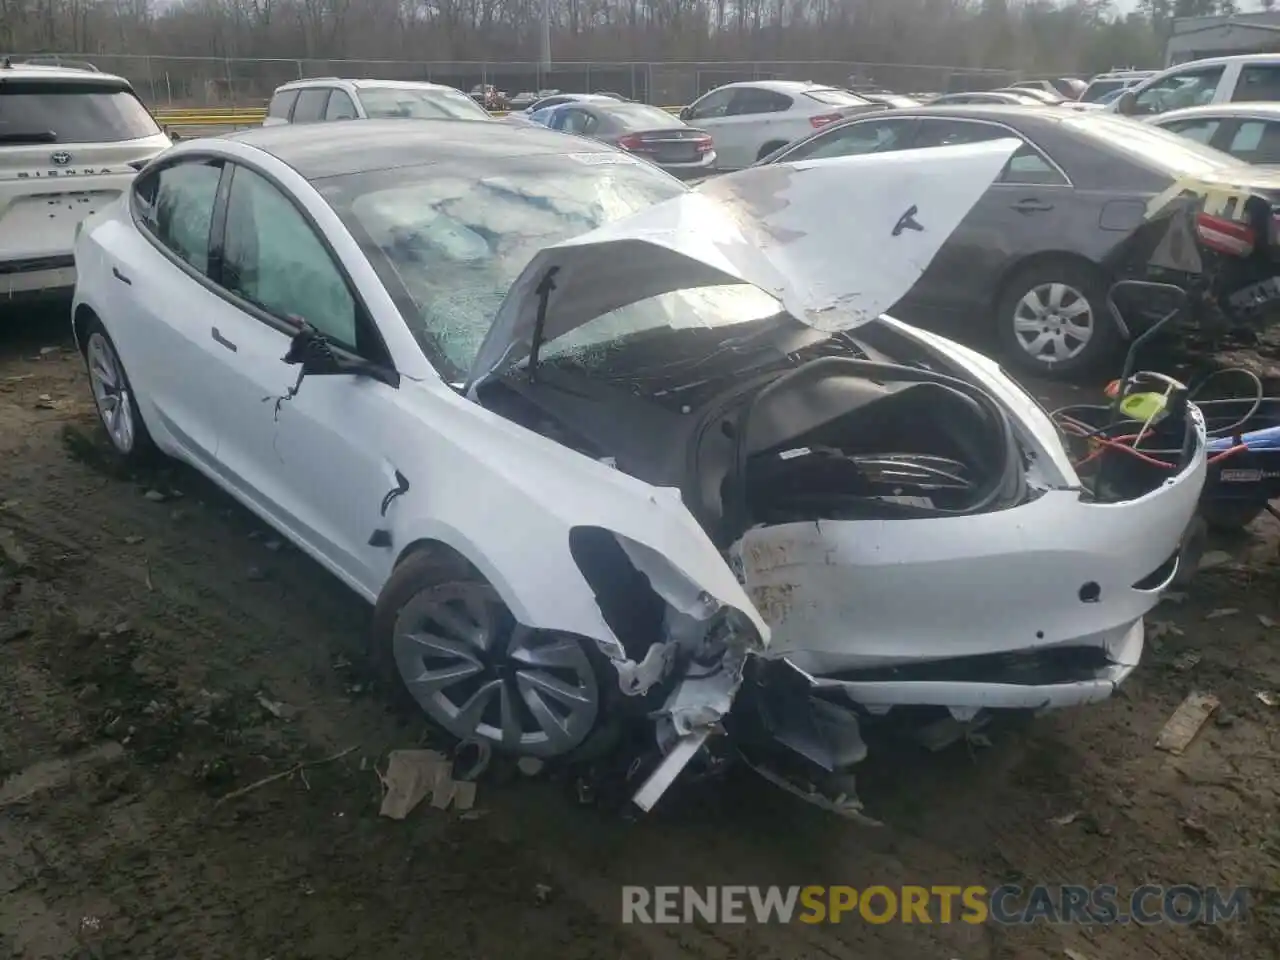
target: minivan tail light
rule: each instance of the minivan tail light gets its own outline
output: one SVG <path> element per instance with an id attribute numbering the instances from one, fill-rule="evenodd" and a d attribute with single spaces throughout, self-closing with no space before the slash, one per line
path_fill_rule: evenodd
<path id="1" fill-rule="evenodd" d="M 1255 233 L 1251 227 L 1226 218 L 1200 212 L 1196 218 L 1196 233 L 1199 240 L 1204 246 L 1221 253 L 1239 257 L 1246 257 L 1252 254 L 1255 246 Z"/>
<path id="2" fill-rule="evenodd" d="M 836 113 L 831 114 L 827 114 L 811 116 L 809 119 L 812 127 L 818 129 L 830 124 L 844 119 L 843 115 Z"/>

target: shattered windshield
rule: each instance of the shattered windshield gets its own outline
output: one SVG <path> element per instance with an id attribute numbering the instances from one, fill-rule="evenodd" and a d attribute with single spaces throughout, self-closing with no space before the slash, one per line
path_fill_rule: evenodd
<path id="1" fill-rule="evenodd" d="M 316 183 L 370 256 L 423 350 L 447 378 L 458 379 L 467 373 L 511 284 L 540 249 L 591 230 L 681 193 L 685 187 L 647 164 L 606 152 L 484 161 L 481 171 L 442 165 L 428 165 L 333 178 Z M 568 357 L 589 367 L 600 345 L 652 329 L 719 326 L 756 320 L 778 313 L 778 302 L 753 286 L 738 285 L 677 292 L 633 304 L 599 318 L 545 345 L 542 355 Z"/>

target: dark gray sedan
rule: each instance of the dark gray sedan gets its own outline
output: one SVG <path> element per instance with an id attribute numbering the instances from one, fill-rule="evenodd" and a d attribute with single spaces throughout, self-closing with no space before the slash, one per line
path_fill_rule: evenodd
<path id="1" fill-rule="evenodd" d="M 1067 377 L 1118 357 L 1126 332 L 1111 318 L 1106 295 L 1116 277 L 1113 256 L 1148 222 L 1147 203 L 1177 182 L 1214 181 L 1256 188 L 1268 175 L 1213 149 L 1146 124 L 1106 113 L 1085 113 L 1048 107 L 929 107 L 880 113 L 829 127 L 782 150 L 764 162 L 775 163 L 1017 137 L 1024 142 L 1003 173 L 944 246 L 906 300 L 892 311 L 903 319 L 929 326 L 953 317 L 994 327 L 1010 361 L 1032 372 Z M 1197 221 L 1197 229 L 1233 231 Z M 1221 243 L 1214 232 L 1207 235 L 1211 245 Z"/>
<path id="2" fill-rule="evenodd" d="M 684 178 L 703 177 L 714 170 L 716 159 L 712 137 L 705 131 L 689 126 L 683 121 L 659 108 L 643 104 L 616 102 L 605 99 L 568 103 L 553 109 L 545 120 L 546 126 L 552 129 L 600 140 L 648 160 L 674 175 Z"/>

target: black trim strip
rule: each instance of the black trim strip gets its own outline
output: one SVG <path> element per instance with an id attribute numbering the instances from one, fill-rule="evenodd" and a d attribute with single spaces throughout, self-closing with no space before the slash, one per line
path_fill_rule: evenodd
<path id="1" fill-rule="evenodd" d="M 57 255 L 51 256 L 19 259 L 4 261 L 0 261 L 0 275 L 10 275 L 75 267 L 74 255 Z"/>

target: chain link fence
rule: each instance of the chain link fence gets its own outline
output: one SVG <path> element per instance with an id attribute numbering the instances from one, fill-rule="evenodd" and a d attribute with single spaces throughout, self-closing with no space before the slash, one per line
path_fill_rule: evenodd
<path id="1" fill-rule="evenodd" d="M 238 59 L 121 55 L 69 54 L 63 59 L 127 78 L 147 103 L 156 108 L 263 106 L 277 85 L 310 76 L 434 81 L 469 91 L 480 84 L 491 84 L 510 95 L 552 89 L 568 92 L 613 92 L 637 100 L 665 106 L 687 104 L 709 90 L 729 82 L 771 79 L 804 80 L 843 86 L 865 84 L 904 93 L 997 88 L 1018 78 L 1013 71 L 936 66 L 825 61 L 785 62 L 560 62 L 547 69 L 537 62 L 427 62 L 381 60 Z M 49 54 L 9 54 L 15 61 L 32 57 L 51 63 L 60 57 Z"/>

